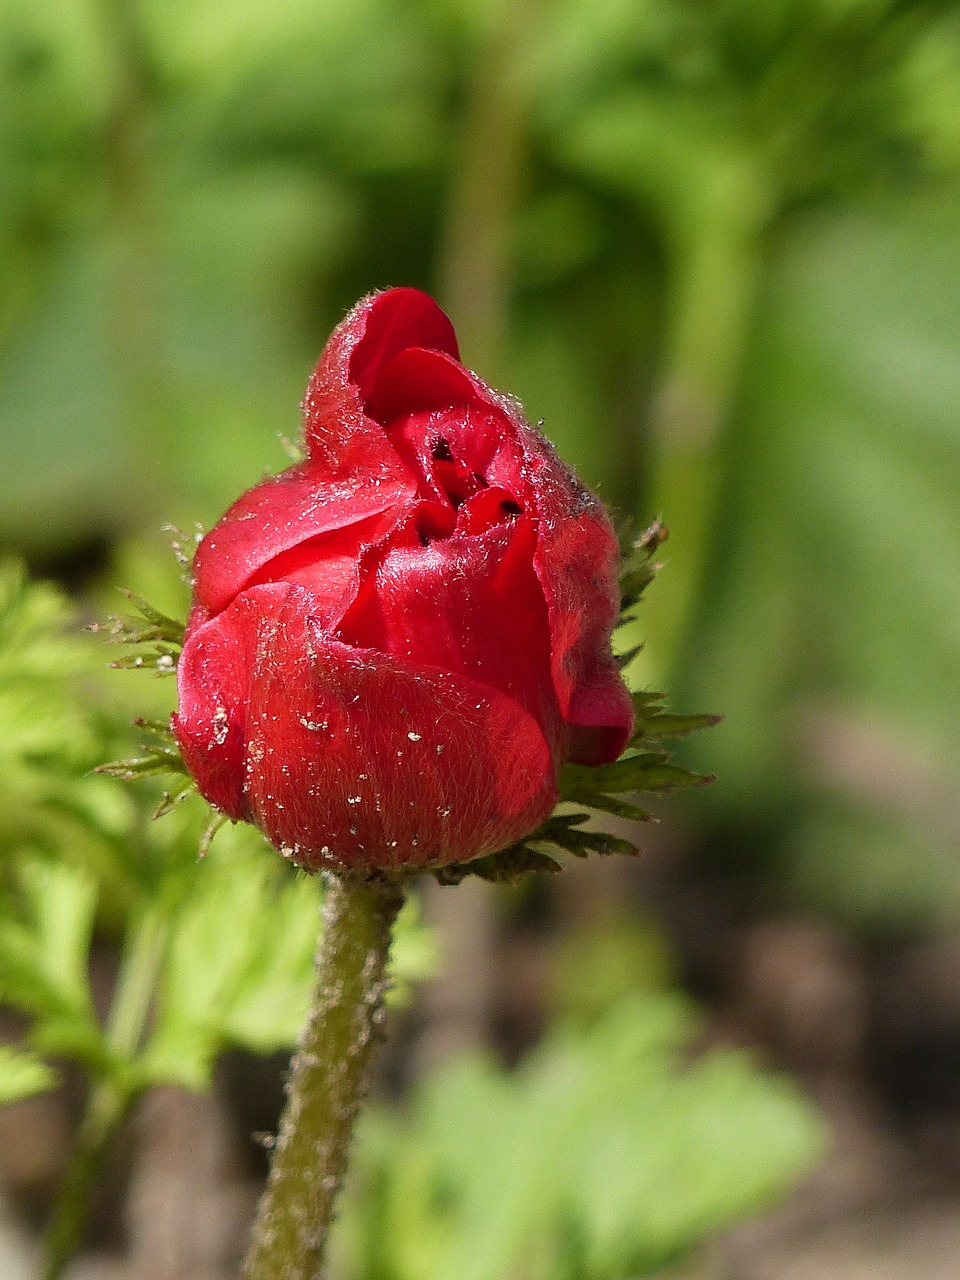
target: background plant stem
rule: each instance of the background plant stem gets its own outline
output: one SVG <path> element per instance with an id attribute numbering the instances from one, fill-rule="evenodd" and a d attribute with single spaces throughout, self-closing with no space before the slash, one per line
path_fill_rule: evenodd
<path id="1" fill-rule="evenodd" d="M 245 1263 L 244 1280 L 311 1280 L 319 1274 L 336 1196 L 344 1174 L 352 1130 L 364 1091 L 375 1031 L 381 1021 L 387 959 L 392 927 L 404 896 L 398 883 L 354 880 L 330 876 L 323 911 L 323 927 L 316 960 L 316 983 L 309 1021 L 291 1067 L 287 1102 L 281 1122 L 267 1187 L 259 1206 L 251 1246 Z"/>
<path id="2" fill-rule="evenodd" d="M 753 309 L 761 259 L 759 230 L 730 216 L 717 217 L 707 222 L 682 252 L 675 252 L 662 373 L 652 412 L 652 445 L 649 513 L 666 516 L 672 536 L 666 555 L 671 571 L 658 589 L 658 608 L 644 614 L 642 626 L 630 643 L 644 642 L 643 679 L 660 688 L 670 683 L 689 634 L 720 521 L 719 498 L 723 472 L 721 454 L 723 436 L 738 382 Z"/>
<path id="3" fill-rule="evenodd" d="M 525 49 L 534 37 L 541 4 L 515 5 L 503 2 L 489 7 L 483 34 L 479 35 L 460 134 L 459 157 L 451 189 L 437 267 L 439 296 L 448 311 L 457 318 L 457 332 L 464 358 L 471 367 L 482 368 L 495 384 L 505 372 L 502 359 L 507 341 L 514 272 L 511 230 L 526 169 L 532 99 L 531 88 L 523 70 Z"/>
<path id="4" fill-rule="evenodd" d="M 76 1251 L 89 1212 L 91 1200 L 104 1163 L 109 1143 L 132 1105 L 140 1086 L 130 1067 L 138 1052 L 149 1013 L 167 940 L 167 923 L 161 912 L 147 908 L 129 939 L 120 967 L 106 1031 L 106 1042 L 112 1053 L 112 1070 L 92 1087 L 76 1137 L 70 1161 L 47 1231 L 41 1274 L 43 1280 L 57 1280 Z"/>
<path id="5" fill-rule="evenodd" d="M 154 136 L 153 99 L 156 79 L 149 42 L 143 30 L 137 5 L 131 0 L 99 0 L 104 52 L 112 64 L 112 100 L 103 125 L 102 148 L 109 223 L 110 267 L 106 340 L 117 391 L 117 404 L 124 430 L 136 438 L 138 452 L 151 472 L 164 465 L 159 445 L 167 426 L 164 415 L 166 317 L 163 284 L 165 265 L 161 246 L 163 216 Z M 150 511 L 150 489 L 138 495 L 139 510 Z"/>
<path id="6" fill-rule="evenodd" d="M 103 1081 L 92 1089 L 77 1135 L 64 1183 L 47 1232 L 45 1251 L 41 1272 L 42 1280 L 57 1280 L 74 1254 L 89 1210 L 92 1190 L 99 1177 L 109 1143 L 129 1105 L 129 1096 L 112 1081 Z"/>

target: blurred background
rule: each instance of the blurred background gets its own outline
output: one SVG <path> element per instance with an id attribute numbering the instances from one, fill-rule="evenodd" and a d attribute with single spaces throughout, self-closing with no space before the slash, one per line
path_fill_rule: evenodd
<path id="1" fill-rule="evenodd" d="M 683 762 L 719 777 L 714 786 L 659 808 L 660 824 L 640 832 L 641 860 L 595 863 L 513 890 L 424 888 L 424 909 L 443 959 L 401 1014 L 379 1087 L 385 1105 L 426 1088 L 417 1134 L 385 1111 L 359 1158 L 380 1195 L 380 1226 L 346 1211 L 341 1274 L 375 1280 L 473 1274 L 436 1261 L 414 1190 L 384 1171 L 428 1165 L 423 1115 L 440 1128 L 435 1071 L 485 1045 L 498 1065 L 454 1082 L 470 1114 L 522 1105 L 523 1072 L 548 1071 L 558 1018 L 577 1054 L 627 1026 L 640 996 L 696 1002 L 695 1046 L 751 1045 L 751 1061 L 789 1073 L 824 1118 L 826 1141 L 800 1137 L 779 1182 L 803 1181 L 779 1210 L 690 1211 L 699 1224 L 665 1245 L 490 1263 L 490 1276 L 631 1277 L 682 1261 L 684 1277 L 896 1279 L 955 1276 L 960 1245 L 960 431 L 960 11 L 948 0 L 358 0 L 4 0 L 0 19 L 0 546 L 66 593 L 81 620 L 115 609 L 117 582 L 182 615 L 185 599 L 160 526 L 208 527 L 241 490 L 287 464 L 280 436 L 297 437 L 299 396 L 328 332 L 361 294 L 394 284 L 432 291 L 456 323 L 466 364 L 515 394 L 617 516 L 640 528 L 662 514 L 671 533 L 638 630 L 647 646 L 628 671 L 634 687 L 667 688 L 675 710 L 723 712 L 723 725 L 683 745 Z M 83 1276 L 227 1277 L 261 1164 L 246 1137 L 274 1124 L 282 1061 L 234 1054 L 218 1067 L 213 1101 L 162 1089 L 148 1095 L 89 1235 Z M 0 1116 L 0 1159 L 11 1275 L 19 1278 L 60 1176 L 78 1099 L 69 1082 Z M 164 712 L 169 686 L 91 675 L 101 656 L 81 671 L 89 717 Z M 708 1175 L 698 1155 L 689 1169 L 650 1175 L 638 1201 L 670 1200 Z M 161 1201 L 179 1225 L 131 1272 Z M 193 1142 L 204 1154 L 203 1187 L 185 1193 L 181 1160 Z M 184 1229 L 201 1196 L 209 1230 Z M 15 854 L 25 838 L 15 822 L 0 843 Z M 109 972 L 110 911 L 97 925 Z M 527 1173 L 531 1197 L 549 1175 Z M 439 1191 L 429 1222 L 446 1221 Z"/>

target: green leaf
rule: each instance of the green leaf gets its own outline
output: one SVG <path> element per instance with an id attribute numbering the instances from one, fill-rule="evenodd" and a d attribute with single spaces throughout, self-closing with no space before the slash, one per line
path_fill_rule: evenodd
<path id="1" fill-rule="evenodd" d="M 0 558 L 0 795 L 8 788 L 30 802 L 42 791 L 45 777 L 61 766 L 78 765 L 94 747 L 91 727 L 79 704 L 72 684 L 76 676 L 93 670 L 92 645 L 69 630 L 72 620 L 66 601 L 52 586 L 29 582 L 21 565 L 15 560 Z"/>
<path id="2" fill-rule="evenodd" d="M 290 1048 L 296 1043 L 306 1019 L 313 985 L 313 960 L 320 928 L 321 879 L 291 870 L 251 827 L 227 827 L 213 852 L 191 870 L 192 882 L 172 923 L 172 938 L 160 980 L 156 1024 L 143 1058 L 143 1070 L 149 1080 L 178 1083 L 193 1089 L 207 1088 L 215 1057 L 229 1045 L 238 1045 L 260 1054 Z M 401 988 L 430 974 L 433 968 L 433 950 L 411 904 L 403 910 L 397 923 L 390 975 Z"/>
<path id="3" fill-rule="evenodd" d="M 501 1280 L 517 1274 L 601 1277 L 644 1275 L 695 1248 L 706 1236 L 780 1197 L 823 1151 L 825 1129 L 788 1080 L 760 1072 L 745 1054 L 724 1048 L 690 1060 L 699 1021 L 688 1004 L 674 994 L 624 998 L 587 1032 L 560 1025 L 511 1073 L 478 1055 L 448 1065 L 418 1085 L 402 1117 L 374 1111 L 362 1119 L 356 1165 L 332 1249 L 344 1272 L 413 1275 L 426 1280 Z"/>
<path id="4" fill-rule="evenodd" d="M 34 974 L 37 990 L 45 990 L 51 1008 L 91 1008 L 87 969 L 87 955 L 97 898 L 96 884 L 80 869 L 38 858 L 24 858 L 15 872 L 15 893 L 18 915 L 0 919 L 0 954 L 6 963 L 0 966 L 0 985 L 6 999 L 15 1000 L 17 995 L 10 981 L 11 968 L 18 966 Z"/>
<path id="5" fill-rule="evenodd" d="M 57 1077 L 52 1069 L 33 1054 L 13 1049 L 6 1045 L 0 1045 L 0 1106 L 47 1091 L 56 1085 Z"/>
<path id="6" fill-rule="evenodd" d="M 172 938 L 160 981 L 156 1024 L 142 1063 L 149 1078 L 199 1089 L 207 1087 L 214 1059 L 227 1041 L 250 1043 L 261 1052 L 295 1040 L 308 1006 L 312 955 L 318 926 L 318 887 L 306 878 L 280 878 L 281 861 L 262 848 L 262 840 L 249 828 L 230 828 L 221 838 L 215 851 L 192 870 L 193 881 L 172 924 Z"/>
<path id="7" fill-rule="evenodd" d="M 60 1052 L 98 1061 L 104 1058 L 103 1040 L 95 1015 L 88 973 L 88 953 L 98 895 L 98 885 L 84 870 L 37 857 L 22 858 L 15 872 L 13 888 L 0 915 L 0 998 L 36 1018 L 30 1038 L 49 1053 Z"/>

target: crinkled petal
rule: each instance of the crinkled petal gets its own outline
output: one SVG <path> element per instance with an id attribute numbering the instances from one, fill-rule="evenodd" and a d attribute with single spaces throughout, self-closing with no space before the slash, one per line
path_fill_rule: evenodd
<path id="1" fill-rule="evenodd" d="M 445 409 L 483 401 L 483 385 L 454 358 L 442 352 L 411 346 L 403 350 L 379 368 L 364 399 L 366 413 L 384 425 L 408 413 Z"/>
<path id="2" fill-rule="evenodd" d="M 521 432 L 527 477 L 539 518 L 539 539 L 534 564 L 546 598 L 552 637 L 552 673 L 560 708 L 573 731 L 571 757 L 576 763 L 597 764 L 615 760 L 627 745 L 633 725 L 632 702 L 611 652 L 610 638 L 619 613 L 618 548 L 616 537 L 602 504 L 558 458 L 551 444 L 539 431 L 523 422 Z"/>
<path id="3" fill-rule="evenodd" d="M 333 480 L 311 463 L 298 465 L 253 487 L 236 502 L 199 544 L 194 564 L 194 600 L 209 616 L 220 612 L 271 560 L 307 541 L 390 512 L 397 518 L 415 495 L 416 481 L 391 447 L 391 468 Z"/>
<path id="4" fill-rule="evenodd" d="M 449 863 L 495 851 L 526 835 L 550 812 L 556 797 L 551 753 L 536 721 L 513 700 L 474 680 L 370 649 L 357 649 L 327 635 L 312 620 L 308 592 L 278 584 L 257 589 L 261 627 L 252 660 L 246 730 L 246 790 L 254 818 L 270 839 L 300 865 L 362 868 Z M 273 592 L 268 613 L 262 593 Z"/>
<path id="5" fill-rule="evenodd" d="M 458 405 L 443 411 L 417 412 L 396 420 L 391 424 L 388 433 L 400 456 L 411 470 L 418 475 L 428 492 L 437 492 L 432 458 L 436 445 L 443 440 L 455 460 L 482 477 L 486 484 L 506 489 L 524 506 L 529 505 L 530 495 L 523 452 L 514 421 L 496 404 L 479 402 L 468 405 Z"/>
<path id="6" fill-rule="evenodd" d="M 511 697 L 536 717 L 547 737 L 559 750 L 567 745 L 559 740 L 562 722 L 551 676 L 551 635 L 545 598 L 532 562 L 537 543 L 537 525 L 532 517 L 507 518 L 472 536 L 460 533 L 422 546 L 415 532 L 422 524 L 415 520 L 374 552 L 362 575 L 363 582 L 355 601 L 340 623 L 338 636 L 355 645 L 378 649 L 398 657 L 415 656 L 416 660 L 484 683 Z"/>
<path id="7" fill-rule="evenodd" d="M 429 296 L 414 289 L 402 288 L 371 295 L 357 304 L 332 334 L 311 377 L 303 403 L 304 421 L 304 441 L 309 455 L 333 474 L 371 465 L 378 466 L 391 448 L 379 424 L 364 412 L 365 403 L 383 366 L 408 347 L 428 348 L 458 358 L 457 339 L 449 319 Z"/>
<path id="8" fill-rule="evenodd" d="M 327 628 L 334 627 L 356 596 L 359 586 L 361 565 L 368 550 L 378 544 L 397 523 L 397 512 L 385 512 L 341 529 L 334 530 L 302 543 L 267 562 L 247 583 L 243 591 L 267 582 L 286 582 L 302 586 L 311 592 L 313 615 Z"/>

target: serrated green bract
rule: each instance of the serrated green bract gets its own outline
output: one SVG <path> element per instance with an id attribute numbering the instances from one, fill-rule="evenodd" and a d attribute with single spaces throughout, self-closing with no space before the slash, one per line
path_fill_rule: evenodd
<path id="1" fill-rule="evenodd" d="M 660 547 L 668 538 L 668 530 L 658 519 L 635 538 L 621 535 L 620 590 L 620 627 L 634 619 L 636 610 L 646 589 L 654 579 L 660 566 L 653 558 Z"/>
<path id="2" fill-rule="evenodd" d="M 121 779 L 127 782 L 142 778 L 174 776 L 178 779 L 176 784 L 163 792 L 151 815 L 155 820 L 171 812 L 180 802 L 197 793 L 196 783 L 188 773 L 169 725 L 159 721 L 137 718 L 136 725 L 151 736 L 152 740 L 141 744 L 139 756 L 98 764 L 94 772 Z M 205 836 L 201 843 L 201 853 L 205 852 L 210 840 Z M 215 829 L 222 825 L 217 821 Z"/>
<path id="3" fill-rule="evenodd" d="M 636 794 L 665 793 L 676 789 L 706 785 L 713 780 L 711 776 L 697 774 L 671 761 L 659 745 L 663 740 L 679 737 L 716 724 L 719 717 L 711 715 L 676 716 L 664 712 L 661 694 L 647 692 L 634 695 L 637 724 L 627 752 L 612 764 L 597 766 L 565 765 L 557 782 L 561 806 L 571 805 L 593 811 L 593 817 L 603 813 L 634 822 L 649 821 L 652 815 L 634 801 Z M 634 854 L 638 851 L 633 841 L 586 824 L 591 820 L 591 812 L 570 812 L 561 807 L 524 840 L 506 850 L 472 861 L 447 867 L 433 873 L 442 884 L 457 884 L 469 875 L 496 882 L 512 882 L 528 871 L 559 871 L 562 865 L 543 847 L 561 850 L 574 856 Z"/>
<path id="4" fill-rule="evenodd" d="M 504 1280 L 516 1274 L 601 1280 L 650 1274 L 693 1249 L 706 1235 L 775 1200 L 822 1152 L 826 1134 L 812 1109 L 786 1079 L 761 1072 L 742 1052 L 721 1048 L 686 1062 L 699 1023 L 692 1008 L 677 995 L 658 995 L 623 999 L 588 1031 L 559 1025 L 515 1071 L 506 1072 L 487 1057 L 475 1056 L 447 1066 L 420 1085 L 403 1116 L 380 1110 L 362 1119 L 356 1167 L 333 1245 L 339 1271 L 424 1280 Z"/>
<path id="5" fill-rule="evenodd" d="M 185 627 L 183 623 L 169 617 L 156 609 L 141 597 L 125 589 L 123 593 L 130 601 L 137 612 L 133 615 L 119 615 L 111 617 L 106 624 L 93 626 L 91 630 L 105 632 L 113 642 L 144 651 L 124 655 L 110 664 L 116 668 L 152 669 L 159 675 L 174 674 L 183 644 Z"/>

